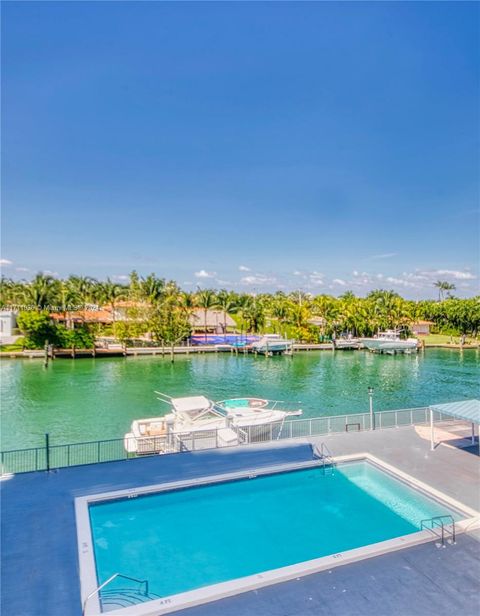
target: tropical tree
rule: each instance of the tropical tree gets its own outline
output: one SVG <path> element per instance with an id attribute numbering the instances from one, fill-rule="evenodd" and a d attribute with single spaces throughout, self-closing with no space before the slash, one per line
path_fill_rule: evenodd
<path id="1" fill-rule="evenodd" d="M 246 326 L 247 331 L 257 333 L 263 329 L 265 325 L 266 319 L 265 311 L 261 301 L 257 300 L 256 296 L 246 296 L 242 304 L 239 309 L 241 312 L 243 320 Z"/>
<path id="2" fill-rule="evenodd" d="M 113 282 L 108 277 L 106 282 L 100 283 L 97 292 L 97 297 L 103 305 L 104 304 L 108 305 L 111 309 L 113 322 L 115 322 L 115 309 L 118 301 L 125 299 L 128 295 L 128 288 Z"/>
<path id="3" fill-rule="evenodd" d="M 439 296 L 439 301 L 442 301 L 445 297 L 445 292 L 448 292 L 456 289 L 456 286 L 452 283 L 447 282 L 449 281 L 443 281 L 439 280 L 434 283 L 434 287 L 438 288 Z"/>
<path id="4" fill-rule="evenodd" d="M 204 322 L 205 342 L 207 342 L 207 321 L 208 311 L 214 308 L 217 303 L 217 299 L 214 291 L 209 289 L 205 289 L 197 292 L 196 296 L 196 300 L 197 306 L 203 310 L 204 316 Z"/>
<path id="5" fill-rule="evenodd" d="M 268 311 L 269 315 L 273 321 L 273 325 L 275 333 L 281 333 L 285 325 L 288 321 L 289 313 L 289 301 L 283 293 L 277 293 L 268 304 Z M 278 329 L 276 326 L 278 323 Z"/>
<path id="6" fill-rule="evenodd" d="M 166 297 L 160 302 L 156 304 L 152 311 L 149 324 L 150 331 L 153 335 L 154 339 L 162 343 L 162 345 L 169 346 L 171 354 L 171 362 L 174 363 L 174 347 L 181 341 L 188 337 L 191 333 L 191 328 L 188 315 L 182 307 L 177 295 L 171 295 Z"/>
<path id="7" fill-rule="evenodd" d="M 238 307 L 235 295 L 227 290 L 222 289 L 217 295 L 215 305 L 215 307 L 219 309 L 223 312 L 224 322 L 224 336 L 226 339 L 227 327 L 227 315 L 235 313 Z"/>
<path id="8" fill-rule="evenodd" d="M 154 304 L 161 300 L 164 291 L 165 285 L 165 280 L 159 278 L 153 273 L 148 276 L 140 281 L 140 298 L 148 302 L 149 303 Z"/>
<path id="9" fill-rule="evenodd" d="M 40 310 L 44 309 L 55 304 L 58 297 L 59 283 L 55 278 L 50 275 L 46 275 L 42 273 L 38 273 L 31 282 L 24 286 L 23 293 L 23 298 L 26 304 L 30 304 Z"/>
<path id="10" fill-rule="evenodd" d="M 17 324 L 24 337 L 24 344 L 26 348 L 37 349 L 44 347 L 47 342 L 54 345 L 58 345 L 61 340 L 61 336 L 59 328 L 52 321 L 48 311 L 44 310 L 35 311 L 30 310 L 20 312 L 17 317 Z"/>
<path id="11" fill-rule="evenodd" d="M 69 286 L 71 295 L 77 298 L 82 310 L 86 309 L 87 304 L 93 302 L 96 292 L 99 288 L 99 284 L 93 277 L 79 276 L 72 275 L 68 278 L 67 283 Z"/>

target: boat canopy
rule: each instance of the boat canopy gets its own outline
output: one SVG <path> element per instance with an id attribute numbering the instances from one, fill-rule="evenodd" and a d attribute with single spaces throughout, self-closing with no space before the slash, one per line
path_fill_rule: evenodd
<path id="1" fill-rule="evenodd" d="M 207 410 L 211 407 L 211 402 L 204 396 L 194 396 L 192 397 L 172 398 L 171 402 L 173 407 L 174 411 L 178 413 L 184 413 L 189 414 L 196 413 Z"/>

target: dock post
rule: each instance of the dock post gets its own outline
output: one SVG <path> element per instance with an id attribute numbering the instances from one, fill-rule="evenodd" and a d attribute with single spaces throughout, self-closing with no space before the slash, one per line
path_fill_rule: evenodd
<path id="1" fill-rule="evenodd" d="M 47 368 L 48 366 L 49 357 L 48 350 L 49 346 L 48 344 L 48 340 L 45 341 L 44 350 L 44 367 Z"/>

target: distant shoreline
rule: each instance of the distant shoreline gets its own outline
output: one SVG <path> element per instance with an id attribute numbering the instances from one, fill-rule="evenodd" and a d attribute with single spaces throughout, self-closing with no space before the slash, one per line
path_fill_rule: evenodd
<path id="1" fill-rule="evenodd" d="M 75 349 L 75 355 L 68 349 L 57 351 L 57 358 L 64 359 L 119 357 L 157 356 L 169 358 L 171 354 L 169 348 L 149 347 L 131 347 L 124 350 L 113 350 L 97 349 L 94 353 L 93 349 Z M 228 353 L 238 355 L 244 355 L 243 350 L 226 350 L 210 345 L 208 346 L 192 346 L 188 347 L 182 346 L 174 348 L 174 355 L 193 355 L 209 353 Z M 7 351 L 0 352 L 0 359 L 41 359 L 45 358 L 45 351 L 41 350 Z M 463 345 L 442 343 L 427 343 L 418 350 L 440 348 L 458 350 L 471 350 L 480 349 L 480 344 L 467 344 Z M 332 343 L 304 344 L 293 344 L 293 352 L 326 351 L 334 351 Z M 343 353 L 356 352 L 353 350 L 337 350 L 336 353 Z"/>

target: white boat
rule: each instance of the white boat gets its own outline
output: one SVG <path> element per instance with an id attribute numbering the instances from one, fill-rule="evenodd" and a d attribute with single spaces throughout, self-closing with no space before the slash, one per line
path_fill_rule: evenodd
<path id="1" fill-rule="evenodd" d="M 203 396 L 172 398 L 156 391 L 160 400 L 170 405 L 170 412 L 165 416 L 134 420 L 131 425 L 131 431 L 124 436 L 124 445 L 127 453 L 146 454 L 155 452 L 162 453 L 187 449 L 218 447 L 236 445 L 247 440 L 265 440 L 267 430 L 271 434 L 274 427 L 280 430 L 286 417 L 302 415 L 301 409 L 286 411 L 276 408 L 280 402 L 257 398 L 237 398 L 214 402 Z"/>
<path id="2" fill-rule="evenodd" d="M 381 332 L 376 336 L 372 338 L 365 338 L 361 339 L 362 345 L 366 348 L 372 351 L 382 353 L 388 353 L 392 354 L 397 353 L 406 353 L 414 351 L 418 349 L 418 342 L 416 338 L 401 339 L 399 330 L 388 330 L 384 332 Z"/>
<path id="3" fill-rule="evenodd" d="M 250 348 L 255 352 L 268 355 L 289 352 L 292 350 L 293 342 L 292 340 L 288 340 L 277 334 L 265 334 L 261 339 L 251 344 Z"/>
<path id="4" fill-rule="evenodd" d="M 338 338 L 332 339 L 334 349 L 344 350 L 347 349 L 358 349 L 360 346 L 361 340 L 356 338 L 350 337 L 345 338 L 345 337 Z"/>

